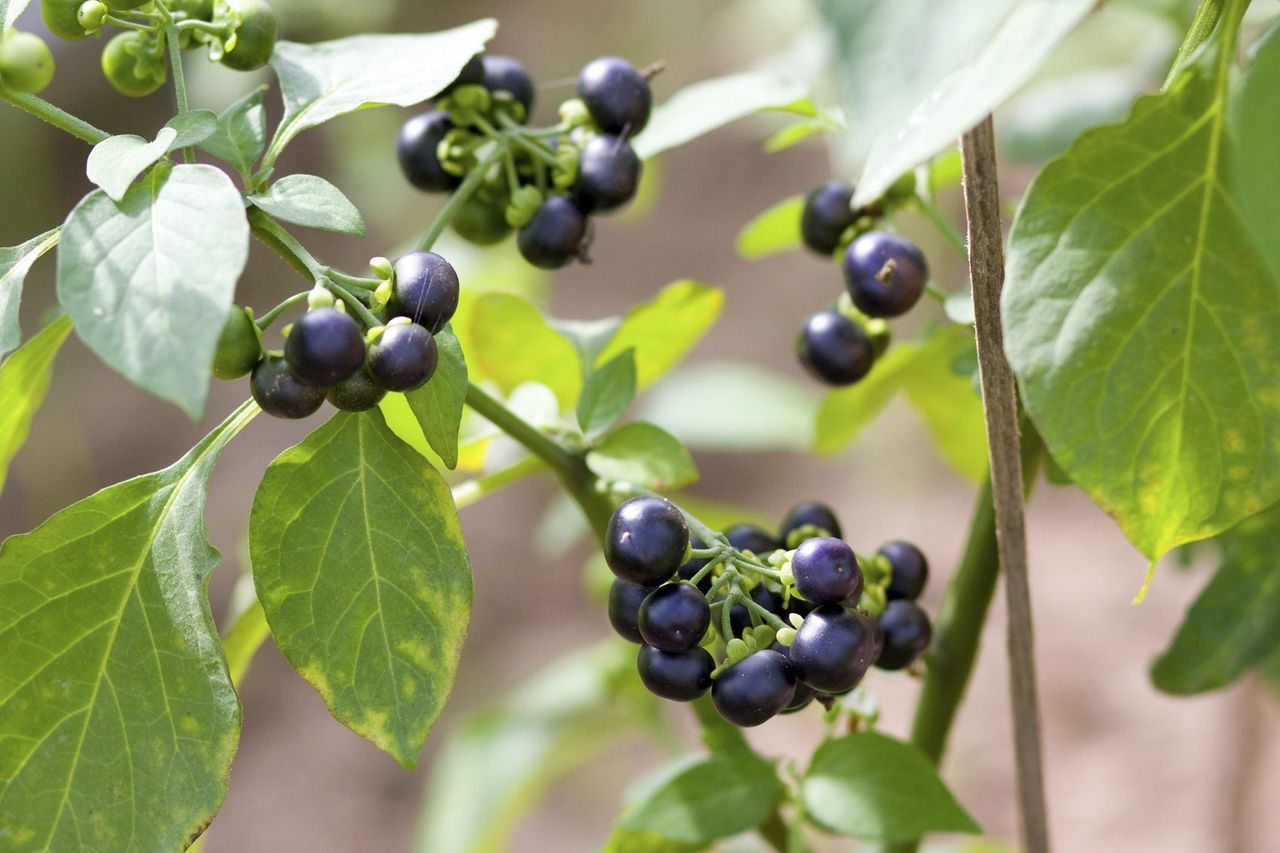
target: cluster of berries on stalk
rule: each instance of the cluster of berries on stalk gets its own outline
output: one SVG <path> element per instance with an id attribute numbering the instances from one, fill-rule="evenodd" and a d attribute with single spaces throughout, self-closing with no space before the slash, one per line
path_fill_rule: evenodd
<path id="1" fill-rule="evenodd" d="M 876 229 L 880 217 L 914 197 L 914 173 L 908 173 L 875 202 L 856 208 L 852 206 L 854 187 L 835 180 L 824 184 L 807 194 L 801 218 L 801 236 L 806 247 L 825 258 L 837 257 L 843 273 L 845 292 L 835 307 L 814 314 L 805 320 L 796 342 L 798 360 L 813 377 L 828 385 L 839 387 L 851 385 L 866 377 L 891 340 L 887 320 L 905 314 L 918 302 L 928 283 L 929 273 L 925 256 L 914 243 L 892 232 Z"/>
<path id="2" fill-rule="evenodd" d="M 816 700 L 825 705 L 856 687 L 872 665 L 892 671 L 909 667 L 929 645 L 932 623 L 916 602 L 928 577 L 928 563 L 918 547 L 897 540 L 883 545 L 875 555 L 860 558 L 842 538 L 839 522 L 829 507 L 819 503 L 800 503 L 787 514 L 778 537 L 752 524 L 735 525 L 721 534 L 705 529 L 691 536 L 690 525 L 700 526 L 669 501 L 657 496 L 641 496 L 625 501 L 613 515 L 605 539 L 605 559 L 616 577 L 609 593 L 608 614 L 616 633 L 640 646 L 637 665 L 642 682 L 653 694 L 676 701 L 691 701 L 710 691 L 716 709 L 728 722 L 745 727 L 760 725 L 777 714 L 796 712 Z"/>
<path id="3" fill-rule="evenodd" d="M 636 195 L 643 165 L 628 140 L 648 123 L 652 101 L 648 75 L 619 57 L 601 57 L 584 66 L 577 79 L 577 98 L 560 104 L 558 125 L 537 130 L 527 125 L 536 97 L 534 82 L 522 64 L 509 56 L 478 54 L 467 63 L 456 80 L 441 93 L 431 110 L 408 119 L 398 138 L 398 157 L 409 183 L 426 192 L 460 194 L 451 225 L 461 237 L 480 245 L 498 244 L 516 230 L 518 250 L 532 266 L 554 270 L 577 260 L 586 261 L 592 237 L 591 216 L 618 211 Z"/>
<path id="4" fill-rule="evenodd" d="M 374 408 L 388 392 L 409 392 L 422 387 L 432 378 L 438 363 L 438 349 L 434 335 L 445 327 L 457 308 L 460 289 L 456 270 L 441 256 L 432 252 L 411 252 L 391 264 L 376 258 L 371 265 L 386 277 L 369 299 L 382 318 L 361 309 L 358 313 L 367 316 L 363 325 L 320 283 L 308 296 L 309 310 L 285 329 L 286 339 L 283 351 L 263 352 L 261 331 L 273 317 L 255 321 L 249 309 L 234 307 L 223 330 L 214 363 L 214 374 L 230 380 L 249 374 L 252 396 L 265 413 L 284 418 L 303 418 L 315 413 L 326 399 L 339 410 L 358 412 Z"/>

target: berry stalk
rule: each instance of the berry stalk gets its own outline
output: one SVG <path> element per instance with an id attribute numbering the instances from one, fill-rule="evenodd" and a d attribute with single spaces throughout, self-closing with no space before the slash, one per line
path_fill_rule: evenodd
<path id="1" fill-rule="evenodd" d="M 420 242 L 418 247 L 420 251 L 429 251 L 433 246 L 455 215 L 485 179 L 490 168 L 506 155 L 508 144 L 502 139 L 497 139 L 490 150 L 469 173 L 466 178 L 451 195 Z"/>

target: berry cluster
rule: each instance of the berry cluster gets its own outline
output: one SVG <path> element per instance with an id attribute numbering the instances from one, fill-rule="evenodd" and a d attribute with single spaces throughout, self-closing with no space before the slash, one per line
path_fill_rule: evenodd
<path id="1" fill-rule="evenodd" d="M 918 658 L 931 641 L 931 621 L 915 601 L 927 581 L 928 563 L 916 546 L 898 541 L 887 543 L 872 557 L 860 559 L 843 539 L 835 513 L 821 503 L 802 503 L 788 512 L 777 537 L 754 525 L 735 525 L 720 535 L 707 530 L 691 536 L 690 524 L 701 527 L 672 503 L 658 496 L 641 496 L 624 502 L 612 517 L 605 540 L 605 558 L 616 577 L 609 593 L 608 614 L 613 627 L 623 638 L 641 645 L 637 664 L 641 680 L 652 693 L 676 701 L 692 701 L 710 690 L 715 708 L 728 721 L 743 727 L 758 725 L 780 713 L 796 712 L 816 700 L 825 704 L 858 685 L 871 665 L 891 671 L 905 668 Z"/>
<path id="2" fill-rule="evenodd" d="M 166 61 L 166 28 L 172 26 L 178 34 L 178 44 L 184 49 L 207 48 L 210 59 L 234 70 L 249 71 L 265 66 L 272 54 L 278 35 L 278 20 L 266 0 L 52 0 L 41 0 L 43 22 L 52 34 L 64 39 L 76 41 L 99 35 L 106 27 L 114 26 L 125 30 L 109 40 L 102 51 L 101 66 L 106 79 L 122 94 L 139 97 L 151 94 L 166 83 L 168 72 Z M 53 61 L 46 45 L 36 37 L 21 33 L 18 43 L 7 48 L 0 42 L 0 77 L 6 86 L 22 92 L 37 92 L 53 79 Z M 16 63 L 21 70 L 4 72 L 5 65 Z"/>
<path id="3" fill-rule="evenodd" d="M 260 327 L 270 320 L 255 322 L 248 310 L 234 307 L 223 331 L 215 358 L 214 374 L 229 380 L 249 374 L 252 396 L 266 413 L 283 418 L 303 418 L 315 413 L 326 399 L 339 410 L 364 411 L 375 407 L 388 391 L 407 392 L 421 387 L 431 379 L 437 367 L 438 351 L 434 337 L 453 316 L 459 300 L 459 281 L 455 269 L 440 255 L 430 252 L 413 252 L 398 259 L 390 270 L 391 275 L 370 298 L 381 309 L 384 325 L 367 322 L 365 327 L 345 311 L 345 303 L 336 301 L 322 284 L 309 294 L 309 310 L 286 330 L 284 351 L 263 353 Z"/>
<path id="4" fill-rule="evenodd" d="M 820 381 L 833 386 L 850 386 L 865 377 L 890 342 L 886 319 L 904 315 L 919 301 L 928 281 L 928 267 L 922 251 L 910 241 L 889 231 L 875 230 L 877 220 L 894 207 L 902 204 L 914 196 L 914 175 L 908 174 L 875 203 L 857 208 L 852 207 L 853 187 L 834 180 L 822 185 L 807 194 L 801 218 L 801 236 L 807 248 L 824 257 L 840 256 L 847 297 L 835 308 L 816 313 L 806 320 L 796 341 L 797 357 L 808 372 Z"/>
<path id="5" fill-rule="evenodd" d="M 398 138 L 398 155 L 403 172 L 412 185 L 425 192 L 461 194 L 461 204 L 451 222 L 457 234 L 480 245 L 498 244 L 518 228 L 517 245 L 524 258 L 538 268 L 555 269 L 586 258 L 592 235 L 590 216 L 618 211 L 635 196 L 643 165 L 628 140 L 648 123 L 652 99 L 647 75 L 616 56 L 599 58 L 585 66 L 577 78 L 577 98 L 560 104 L 560 123 L 550 128 L 532 129 L 527 124 L 536 96 L 533 80 L 520 62 L 505 55 L 476 55 L 441 94 L 432 110 L 408 119 Z"/>

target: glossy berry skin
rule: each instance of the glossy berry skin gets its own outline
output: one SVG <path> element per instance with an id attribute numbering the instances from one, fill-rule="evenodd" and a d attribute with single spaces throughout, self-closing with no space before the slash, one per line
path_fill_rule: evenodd
<path id="1" fill-rule="evenodd" d="M 928 280 L 928 268 L 923 254 L 915 244 L 895 234 L 882 231 L 871 231 L 856 238 L 847 249 L 842 264 L 847 290 L 856 307 L 869 317 L 895 317 L 906 313 L 918 302 Z"/>
<path id="2" fill-rule="evenodd" d="M 542 203 L 532 218 L 518 233 L 517 244 L 522 256 L 533 266 L 543 269 L 556 269 L 566 266 L 581 255 L 583 243 L 587 233 L 587 218 L 569 199 L 553 195 Z"/>
<path id="3" fill-rule="evenodd" d="M 328 389 L 326 396 L 331 405 L 342 411 L 357 412 L 367 411 L 377 406 L 386 395 L 387 390 L 373 380 L 366 370 L 361 369 L 352 376 Z"/>
<path id="4" fill-rule="evenodd" d="M 796 591 L 807 600 L 819 606 L 837 604 L 847 600 L 854 604 L 862 593 L 863 579 L 854 551 L 842 540 L 830 537 L 820 537 L 806 540 L 796 549 L 791 563 Z"/>
<path id="5" fill-rule="evenodd" d="M 460 285 L 456 271 L 446 259 L 436 253 L 417 251 L 402 256 L 394 262 L 395 281 L 387 312 L 388 317 L 407 317 L 433 334 L 441 330 L 454 314 L 458 306 Z"/>
<path id="6" fill-rule="evenodd" d="M 640 132 L 648 122 L 652 104 L 652 94 L 646 78 L 626 60 L 616 57 L 602 57 L 592 61 L 581 70 L 577 82 L 578 95 L 586 105 L 597 126 L 605 133 L 632 136 Z"/>
<path id="7" fill-rule="evenodd" d="M 46 26 L 53 35 L 66 40 L 81 40 L 90 36 L 78 21 L 78 10 L 85 0 L 42 0 L 41 5 L 42 18 Z"/>
<path id="8" fill-rule="evenodd" d="M 699 698 L 712 686 L 711 674 L 715 667 L 715 661 L 705 649 L 699 647 L 679 652 L 666 652 L 647 646 L 642 646 L 637 656 L 637 667 L 641 680 L 649 691 L 661 697 L 675 701 L 686 702 Z"/>
<path id="9" fill-rule="evenodd" d="M 32 33 L 11 31 L 6 35 L 0 32 L 0 82 L 13 91 L 24 93 L 38 93 L 51 84 L 55 71 L 55 66 L 53 54 L 43 39 Z"/>
<path id="10" fill-rule="evenodd" d="M 445 97 L 461 86 L 468 85 L 485 85 L 485 71 L 484 58 L 482 54 L 476 54 L 470 58 L 453 81 L 439 93 L 438 97 Z"/>
<path id="11" fill-rule="evenodd" d="M 430 332 L 422 326 L 410 323 L 392 322 L 368 348 L 367 370 L 374 382 L 389 391 L 407 392 L 421 387 L 431 379 L 438 365 L 438 348 Z"/>
<path id="12" fill-rule="evenodd" d="M 253 398 L 265 413 L 276 417 L 294 419 L 304 418 L 316 412 L 324 402 L 326 392 L 321 388 L 304 384 L 292 375 L 283 357 L 269 356 L 260 362 L 251 375 L 250 385 Z"/>
<path id="13" fill-rule="evenodd" d="M 761 557 L 768 555 L 779 547 L 779 542 L 770 534 L 755 524 L 741 523 L 730 527 L 725 534 L 731 546 L 740 551 L 749 551 Z"/>
<path id="14" fill-rule="evenodd" d="M 793 543 L 789 541 L 791 534 L 801 528 L 809 527 L 824 531 L 826 535 L 838 538 L 842 538 L 842 530 L 833 510 L 828 506 L 819 502 L 802 502 L 792 507 L 782 521 L 780 532 L 781 547 L 797 547 L 799 542 Z"/>
<path id="15" fill-rule="evenodd" d="M 830 257 L 839 247 L 843 233 L 855 223 L 856 215 L 852 208 L 853 187 L 838 181 L 831 181 L 816 188 L 806 197 L 801 219 L 801 236 L 806 246 L 817 254 Z"/>
<path id="16" fill-rule="evenodd" d="M 797 682 L 795 693 L 792 700 L 780 713 L 785 714 L 789 714 L 797 712 L 808 706 L 815 699 L 816 692 L 813 688 L 803 682 Z"/>
<path id="17" fill-rule="evenodd" d="M 447 112 L 433 111 L 423 113 L 410 118 L 402 125 L 397 140 L 397 154 L 401 169 L 406 178 L 414 187 L 426 192 L 450 192 L 462 183 L 463 178 L 444 170 L 438 156 L 438 146 L 453 125 Z"/>
<path id="18" fill-rule="evenodd" d="M 223 55 L 220 64 L 238 71 L 252 71 L 264 67 L 271 58 L 278 36 L 279 22 L 270 5 L 262 0 L 226 0 L 228 7 L 241 16 L 241 22 L 235 33 L 235 46 Z"/>
<path id="19" fill-rule="evenodd" d="M 526 118 L 532 113 L 536 92 L 533 80 L 521 62 L 509 56 L 501 55 L 484 55 L 482 59 L 484 84 L 491 92 L 504 91 L 509 92 L 517 103 L 521 103 Z"/>
<path id="20" fill-rule="evenodd" d="M 103 49 L 101 60 L 102 70 L 109 83 L 120 93 L 132 97 L 141 97 L 154 93 L 167 81 L 167 70 L 165 64 L 150 54 L 152 42 L 142 32 L 128 31 L 114 36 Z"/>
<path id="21" fill-rule="evenodd" d="M 813 315 L 806 320 L 796 341 L 797 357 L 809 374 L 825 384 L 838 387 L 851 385 L 859 381 L 869 373 L 875 361 L 875 354 L 871 340 L 856 322 L 835 311 L 823 311 Z"/>
<path id="22" fill-rule="evenodd" d="M 573 189 L 575 205 L 585 213 L 606 213 L 619 209 L 633 198 L 638 187 L 642 168 L 641 161 L 627 141 L 619 136 L 603 134 L 592 138 L 581 148 L 577 181 Z"/>
<path id="23" fill-rule="evenodd" d="M 213 364 L 213 372 L 216 377 L 226 380 L 235 379 L 249 374 L 261 359 L 263 354 L 259 333 L 250 314 L 243 307 L 233 306 L 220 334 Z"/>
<path id="24" fill-rule="evenodd" d="M 638 622 L 641 605 L 657 587 L 639 585 L 615 577 L 610 589 L 607 610 L 610 622 L 617 633 L 625 639 L 636 644 L 644 644 L 644 639 L 640 632 Z"/>
<path id="25" fill-rule="evenodd" d="M 285 358 L 293 375 L 304 384 L 320 387 L 333 386 L 351 377 L 363 367 L 365 360 L 365 345 L 361 328 L 355 320 L 345 313 L 334 308 L 319 308 L 308 312 L 293 324 L 285 345 Z"/>
<path id="26" fill-rule="evenodd" d="M 858 684 L 879 653 L 879 634 L 873 621 L 864 615 L 836 604 L 816 608 L 806 616 L 790 648 L 790 657 L 800 679 L 820 692 L 840 693 L 851 689 Z"/>
<path id="27" fill-rule="evenodd" d="M 795 670 L 785 656 L 773 650 L 767 649 L 756 652 L 721 672 L 712 687 L 713 703 L 722 717 L 733 724 L 743 727 L 757 726 L 777 715 L 793 701 L 797 682 Z"/>
<path id="28" fill-rule="evenodd" d="M 616 576 L 640 585 L 653 586 L 669 580 L 676 572 L 684 558 L 689 539 L 687 524 L 679 509 L 663 498 L 643 496 L 630 499 L 618 507 L 611 518 L 605 537 L 605 559 Z"/>
<path id="29" fill-rule="evenodd" d="M 887 670 L 899 670 L 911 665 L 928 646 L 932 635 L 931 623 L 927 615 L 914 601 L 898 600 L 889 602 L 879 619 L 879 624 L 883 637 L 883 645 L 876 661 L 876 667 Z"/>
<path id="30" fill-rule="evenodd" d="M 886 588 L 887 599 L 891 601 L 900 599 L 913 600 L 917 598 L 925 587 L 928 577 L 928 563 L 924 555 L 915 545 L 902 541 L 892 541 L 881 546 L 878 553 L 888 559 L 892 572 L 891 579 Z"/>
<path id="31" fill-rule="evenodd" d="M 640 632 L 646 644 L 665 651 L 683 651 L 697 646 L 710 626 L 711 614 L 707 599 L 696 587 L 687 583 L 671 583 L 660 587 L 645 599 L 640 608 L 638 622 Z"/>

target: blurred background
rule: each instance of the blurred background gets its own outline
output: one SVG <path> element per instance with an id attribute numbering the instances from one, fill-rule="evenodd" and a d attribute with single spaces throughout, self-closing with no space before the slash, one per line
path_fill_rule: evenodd
<path id="1" fill-rule="evenodd" d="M 692 278 L 724 288 L 728 299 L 720 322 L 684 367 L 685 383 L 737 382 L 736 399 L 750 400 L 753 381 L 771 382 L 770 406 L 726 416 L 761 421 L 753 446 L 732 452 L 694 442 L 702 479 L 691 495 L 734 504 L 773 523 L 797 500 L 818 498 L 835 507 L 855 548 L 869 551 L 891 537 L 918 541 L 934 566 L 925 609 L 935 611 L 964 541 L 975 487 L 941 463 L 921 422 L 905 402 L 895 402 L 847 453 L 820 458 L 804 451 L 819 389 L 803 375 L 791 351 L 802 318 L 833 300 L 841 286 L 836 268 L 796 252 L 748 263 L 735 253 L 736 233 L 758 211 L 829 178 L 857 176 L 819 139 L 767 156 L 761 142 L 781 122 L 762 116 L 668 153 L 648 166 L 646 193 L 631 212 L 599 223 L 592 264 L 545 278 L 453 246 L 461 270 L 487 268 L 486 282 L 532 292 L 561 318 L 590 319 L 623 312 L 675 279 Z M 1274 851 L 1280 825 L 1278 696 L 1250 678 L 1204 699 L 1174 699 L 1155 692 L 1145 674 L 1205 579 L 1210 552 L 1194 554 L 1189 568 L 1168 559 L 1144 605 L 1130 606 L 1146 567 L 1113 523 L 1075 490 L 1041 484 L 1030 507 L 1029 524 L 1052 829 L 1062 851 Z M 207 837 L 207 851 L 451 850 L 418 838 L 423 797 L 441 749 L 466 718 L 563 655 L 610 637 L 604 606 L 583 577 L 593 550 L 555 508 L 551 482 L 534 478 L 461 513 L 475 575 L 474 613 L 457 687 L 412 774 L 331 719 L 321 699 L 267 643 L 243 686 L 244 730 L 226 804 Z M 668 66 L 654 84 L 658 102 L 689 82 L 755 66 L 810 75 L 824 54 L 808 33 L 812 12 L 800 0 L 655 0 L 590 4 L 563 0 L 474 0 L 464 3 L 381 0 L 274 0 L 288 38 L 308 42 L 360 32 L 429 31 L 492 15 L 501 23 L 492 51 L 517 56 L 542 84 L 535 121 L 547 125 L 581 65 L 605 53 Z M 215 386 L 206 424 L 197 424 L 113 374 L 72 337 L 57 363 L 54 384 L 0 501 L 0 536 L 30 529 L 56 510 L 104 486 L 170 464 L 246 395 L 244 382 Z M 1123 115 L 1136 93 L 1157 87 L 1194 4 L 1164 0 L 1109 2 L 1060 48 L 1043 73 L 1000 114 L 1005 195 L 1015 200 L 1037 167 L 1087 125 Z M 306 135 L 291 147 L 280 169 L 325 175 L 351 197 L 370 224 L 367 240 L 299 232 L 328 262 L 354 272 L 426 227 L 440 201 L 410 190 L 394 163 L 394 135 L 409 111 L 382 108 L 349 116 Z M 998 596 L 969 695 L 954 733 L 943 774 L 991 839 L 1008 844 L 1017 839 L 1001 603 Z M 88 189 L 84 145 L 0 105 L 0 245 L 12 245 L 56 225 Z M 629 737 L 552 785 L 516 827 L 508 849 L 539 852 L 597 850 L 607 837 L 628 785 L 665 758 L 654 741 Z M 225 454 L 213 480 L 207 513 L 210 536 L 225 556 L 211 587 L 217 615 L 242 567 L 250 497 L 268 461 L 317 425 L 260 418 Z M 98 71 L 99 45 L 53 41 L 59 72 L 46 97 L 109 131 L 152 134 L 171 113 L 166 94 L 132 102 L 115 95 Z M 293 271 L 256 245 L 237 298 L 263 311 L 299 287 Z M 769 755 L 803 758 L 824 733 L 819 712 L 811 709 L 749 733 Z M 218 110 L 258 83 L 188 55 L 194 106 Z M 869 679 L 887 732 L 906 734 L 917 688 L 913 678 L 877 673 Z M 962 259 L 922 221 L 907 214 L 896 224 L 923 245 L 943 289 L 964 288 Z M 52 264 L 45 260 L 28 279 L 22 322 L 29 336 L 54 304 Z M 894 328 L 904 340 L 938 308 L 931 304 Z M 939 198 L 944 211 L 961 223 L 957 189 Z M 641 400 L 637 410 L 663 420 L 663 401 Z M 763 371 L 724 379 L 724 361 Z M 676 727 L 689 728 L 684 709 L 667 706 Z M 36 3 L 22 24 L 42 33 Z"/>

